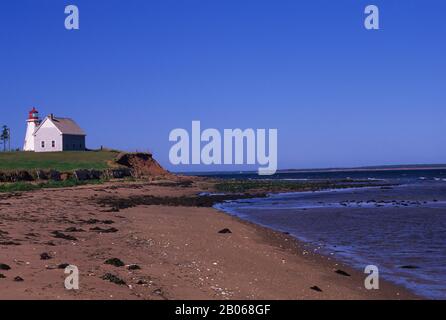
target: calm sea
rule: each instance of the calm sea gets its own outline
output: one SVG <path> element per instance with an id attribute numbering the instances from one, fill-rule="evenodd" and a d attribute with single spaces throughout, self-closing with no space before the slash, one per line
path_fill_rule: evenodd
<path id="1" fill-rule="evenodd" d="M 219 209 L 242 218 L 280 231 L 287 232 L 299 239 L 311 244 L 315 251 L 335 257 L 363 271 L 366 265 L 378 265 L 381 277 L 403 286 L 424 297 L 436 299 L 446 299 L 446 170 L 402 170 L 400 171 L 322 172 L 281 173 L 269 178 L 293 181 L 340 179 L 357 179 L 382 180 L 400 184 L 391 188 L 382 188 L 378 187 L 281 194 L 273 194 L 266 198 L 227 202 L 216 206 Z M 213 174 L 222 178 L 259 179 L 255 174 Z"/>
<path id="2" fill-rule="evenodd" d="M 202 174 L 202 175 L 227 179 L 269 179 L 294 181 L 317 180 L 338 180 L 342 179 L 373 180 L 387 180 L 399 183 L 413 183 L 426 180 L 440 181 L 441 180 L 446 181 L 446 169 L 432 169 L 430 170 L 385 170 L 379 171 L 375 170 L 367 171 L 332 171 L 324 172 L 320 171 L 294 172 L 281 172 L 271 176 L 260 176 L 255 173 L 223 173 L 219 172 Z"/>

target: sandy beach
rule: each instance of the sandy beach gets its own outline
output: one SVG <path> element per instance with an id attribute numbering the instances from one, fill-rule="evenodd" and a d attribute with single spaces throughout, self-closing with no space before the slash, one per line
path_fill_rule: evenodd
<path id="1" fill-rule="evenodd" d="M 51 189 L 12 194 L 0 194 L 0 266 L 4 266 L 0 272 L 0 299 L 292 299 L 408 299 L 416 297 L 404 289 L 382 281 L 379 290 L 365 290 L 363 283 L 366 275 L 327 257 L 312 253 L 310 248 L 285 234 L 255 225 L 207 207 L 156 205 L 137 205 L 122 209 L 107 204 L 107 199 L 125 199 L 131 197 L 193 196 L 208 188 L 204 183 L 199 181 L 190 186 L 131 182 L 118 182 L 64 189 Z M 80 273 L 80 289 L 68 291 L 64 286 L 64 263 L 77 266 Z M 104 263 L 113 258 L 119 259 L 124 265 Z M 231 230 L 224 233 L 218 233 L 224 229 Z"/>

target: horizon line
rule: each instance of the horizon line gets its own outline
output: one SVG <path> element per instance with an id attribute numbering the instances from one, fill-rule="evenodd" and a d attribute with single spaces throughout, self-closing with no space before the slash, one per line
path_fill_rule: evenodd
<path id="1" fill-rule="evenodd" d="M 436 164 L 411 164 L 389 165 L 375 165 L 369 166 L 347 167 L 337 167 L 315 168 L 306 168 L 308 169 L 298 168 L 278 169 L 275 173 L 283 173 L 306 172 L 331 172 L 364 171 L 390 171 L 405 170 L 409 171 L 424 170 L 435 170 L 446 169 L 446 163 L 440 163 Z M 172 173 L 179 174 L 209 174 L 213 173 L 220 174 L 246 174 L 257 173 L 257 170 L 202 170 L 198 171 L 171 171 Z"/>

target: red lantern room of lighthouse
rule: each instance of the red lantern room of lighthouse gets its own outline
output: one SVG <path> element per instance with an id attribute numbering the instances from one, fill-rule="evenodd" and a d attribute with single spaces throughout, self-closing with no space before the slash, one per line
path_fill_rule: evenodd
<path id="1" fill-rule="evenodd" d="M 30 120 L 39 121 L 39 117 L 38 112 L 34 106 L 30 112 L 29 110 L 29 115 L 28 120 Z"/>

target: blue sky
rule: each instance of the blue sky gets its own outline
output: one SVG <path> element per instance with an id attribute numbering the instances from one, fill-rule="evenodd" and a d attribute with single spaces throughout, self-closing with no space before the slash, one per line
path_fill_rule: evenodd
<path id="1" fill-rule="evenodd" d="M 169 164 L 168 153 L 172 143 L 168 141 L 169 132 L 175 128 L 191 128 L 191 120 L 200 120 L 203 128 L 277 128 L 279 132 L 279 168 L 301 168 L 413 163 L 445 163 L 446 93 L 446 25 L 444 21 L 446 2 L 439 0 L 373 1 L 351 0 L 181 0 L 97 0 L 93 1 L 15 0 L 0 3 L 0 123 L 11 126 L 13 146 L 20 147 L 24 136 L 26 115 L 31 106 L 36 106 L 41 112 L 74 118 L 88 133 L 87 143 L 92 149 L 101 145 L 128 150 L 151 150 L 163 165 L 174 170 L 228 170 L 240 168 L 228 166 L 215 168 L 202 166 L 174 167 Z M 369 3 L 380 7 L 381 31 L 368 31 L 363 27 L 364 9 Z M 64 7 L 69 4 L 78 5 L 80 12 L 80 31 L 67 31 L 64 27 Z"/>

